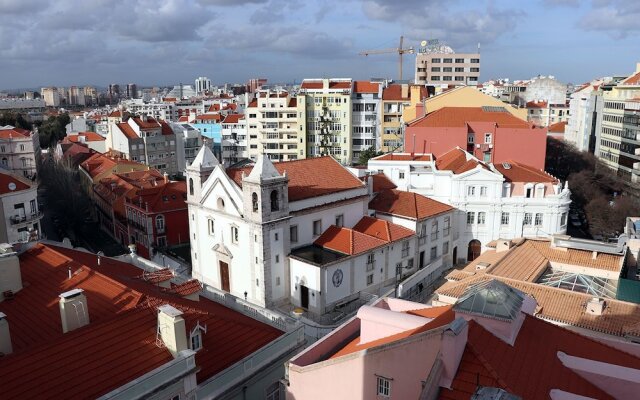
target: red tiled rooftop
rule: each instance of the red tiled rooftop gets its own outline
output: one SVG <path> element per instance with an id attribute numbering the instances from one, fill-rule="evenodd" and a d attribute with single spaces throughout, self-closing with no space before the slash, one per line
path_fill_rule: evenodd
<path id="1" fill-rule="evenodd" d="M 157 306 L 168 303 L 183 312 L 188 332 L 198 323 L 207 326 L 207 331 L 203 336 L 203 348 L 196 354 L 197 380 L 199 384 L 280 336 L 282 332 L 204 298 L 199 301 L 191 301 L 179 295 L 165 292 L 150 283 L 135 278 L 141 270 L 130 264 L 103 257 L 99 267 L 95 254 L 49 245 L 38 244 L 19 256 L 24 288 L 17 292 L 13 300 L 0 303 L 0 310 L 6 314 L 10 325 L 14 353 L 0 358 L 0 381 L 2 385 L 2 398 L 96 398 L 133 380 L 173 359 L 167 349 L 156 346 L 157 322 Z M 75 288 L 82 288 L 87 298 L 90 324 L 63 335 L 58 306 L 58 294 Z M 73 274 L 72 279 L 67 278 L 69 266 Z"/>
<path id="2" fill-rule="evenodd" d="M 223 122 L 225 124 L 236 124 L 240 122 L 240 120 L 243 120 L 244 118 L 244 114 L 230 114 L 226 116 Z"/>
<path id="3" fill-rule="evenodd" d="M 31 185 L 20 178 L 8 172 L 1 171 L 0 174 L 0 195 L 17 192 L 31 188 Z"/>
<path id="4" fill-rule="evenodd" d="M 135 124 L 139 126 L 141 130 L 145 130 L 156 129 L 160 128 L 161 126 L 157 120 L 151 117 L 146 118 L 146 120 L 144 120 L 138 117 L 133 117 L 132 119 Z"/>
<path id="5" fill-rule="evenodd" d="M 379 90 L 381 84 L 379 82 L 361 81 L 354 81 L 354 92 L 357 93 L 378 94 Z"/>
<path id="6" fill-rule="evenodd" d="M 369 203 L 369 208 L 381 213 L 396 215 L 408 218 L 419 220 L 431 217 L 454 210 L 448 205 L 415 193 L 397 190 L 383 190 L 376 195 Z"/>
<path id="7" fill-rule="evenodd" d="M 359 232 L 390 242 L 397 241 L 414 235 L 415 233 L 411 230 L 385 220 L 364 216 L 353 228 L 353 230 Z"/>
<path id="8" fill-rule="evenodd" d="M 289 180 L 288 187 L 289 201 L 297 201 L 305 199 L 364 187 L 364 183 L 352 174 L 337 161 L 330 156 L 303 159 L 291 161 L 274 163 L 274 165 L 280 174 L 286 173 Z M 242 186 L 242 173 L 249 175 L 253 167 L 245 167 L 247 168 L 227 169 L 226 173 L 238 186 Z"/>
<path id="9" fill-rule="evenodd" d="M 163 289 L 163 290 L 183 296 L 185 296 L 196 293 L 200 292 L 202 290 L 202 286 L 200 282 L 194 278 L 190 280 L 180 284 L 171 284 L 171 288 Z"/>
<path id="10" fill-rule="evenodd" d="M 541 183 L 546 182 L 554 183 L 558 180 L 544 171 L 535 168 L 530 166 L 518 163 L 511 160 L 504 163 L 498 163 L 494 164 L 495 168 L 504 176 L 507 182 Z M 510 168 L 505 168 L 505 164 L 509 164 Z"/>
<path id="11" fill-rule="evenodd" d="M 329 80 L 329 89 L 351 89 L 351 82 L 347 81 L 339 81 Z M 323 89 L 323 81 L 317 81 L 303 80 L 301 87 L 303 89 Z"/>
<path id="12" fill-rule="evenodd" d="M 201 121 L 211 121 L 218 122 L 222 120 L 222 118 L 220 114 L 202 114 L 198 116 L 197 115 L 196 120 Z"/>
<path id="13" fill-rule="evenodd" d="M 390 189 L 395 189 L 398 187 L 383 173 L 380 173 L 372 175 L 367 175 L 361 178 L 361 179 L 365 181 L 372 180 L 373 182 L 373 193 L 377 193 L 383 190 Z"/>
<path id="14" fill-rule="evenodd" d="M 30 138 L 31 136 L 31 131 L 25 129 L 19 128 L 17 128 L 13 127 L 15 128 L 5 129 L 0 129 L 0 139 L 23 138 Z"/>
<path id="15" fill-rule="evenodd" d="M 467 159 L 467 154 L 463 149 L 455 148 L 437 157 L 436 162 L 436 169 L 443 171 L 450 171 L 457 175 L 473 169 L 480 165 L 484 168 L 486 167 L 473 158 Z"/>
<path id="16" fill-rule="evenodd" d="M 76 135 L 69 135 L 65 137 L 71 142 L 80 142 L 80 137 L 83 137 L 85 141 L 89 142 L 96 141 L 105 141 L 106 139 L 102 136 L 94 132 L 81 132 Z"/>
<path id="17" fill-rule="evenodd" d="M 355 255 L 367 252 L 378 247 L 385 245 L 387 241 L 373 237 L 369 235 L 344 227 L 339 227 L 332 225 L 313 243 L 319 246 L 348 255 Z"/>
<path id="18" fill-rule="evenodd" d="M 526 108 L 547 108 L 548 104 L 546 101 L 530 101 L 526 103 Z"/>
<path id="19" fill-rule="evenodd" d="M 406 98 L 402 96 L 402 84 L 392 84 L 383 89 L 382 99 L 385 101 L 406 101 L 410 100 L 411 90 L 411 85 L 409 85 Z M 420 98 L 421 100 L 427 97 L 427 91 L 425 87 L 421 87 L 420 92 Z"/>
<path id="20" fill-rule="evenodd" d="M 640 72 L 638 72 L 623 80 L 621 83 L 621 85 L 639 85 L 640 83 Z"/>
<path id="21" fill-rule="evenodd" d="M 124 122 L 120 123 L 117 123 L 116 125 L 126 138 L 132 140 L 134 139 L 138 139 L 139 137 L 133 129 L 128 123 Z"/>
<path id="22" fill-rule="evenodd" d="M 565 121 L 561 122 L 558 122 L 549 126 L 548 128 L 548 132 L 553 133 L 564 133 L 567 125 L 568 123 Z"/>
<path id="23" fill-rule="evenodd" d="M 420 154 L 400 153 L 388 153 L 374 158 L 374 160 L 379 161 L 411 161 L 426 162 L 431 161 L 431 154 Z"/>
<path id="24" fill-rule="evenodd" d="M 109 116 L 107 117 L 116 118 L 120 118 L 122 115 L 122 113 L 118 110 L 114 111 L 113 111 L 107 115 Z"/>
<path id="25" fill-rule="evenodd" d="M 495 123 L 499 127 L 522 128 L 530 128 L 530 124 L 516 117 L 507 111 L 502 111 L 494 112 L 484 111 L 482 107 L 445 107 L 430 113 L 423 117 L 415 120 L 408 125 L 411 127 L 466 127 L 468 123 L 478 122 Z"/>

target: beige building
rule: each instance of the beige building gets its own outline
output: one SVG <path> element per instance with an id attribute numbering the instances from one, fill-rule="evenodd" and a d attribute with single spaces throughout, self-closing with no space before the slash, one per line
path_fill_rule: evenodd
<path id="1" fill-rule="evenodd" d="M 37 165 L 36 161 L 40 156 L 40 146 L 38 133 L 8 125 L 4 127 L 0 126 L 0 167 L 29 178 L 34 177 L 37 172 Z"/>
<path id="2" fill-rule="evenodd" d="M 414 119 L 423 112 L 421 108 L 422 103 L 428 94 L 425 87 L 416 86 L 405 84 L 390 84 L 383 89 L 382 96 L 382 104 L 380 108 L 380 129 L 382 142 L 381 151 L 385 153 L 395 151 L 402 151 L 404 136 L 404 123 L 408 122 Z"/>
<path id="3" fill-rule="evenodd" d="M 44 100 L 47 107 L 58 107 L 60 104 L 60 94 L 56 87 L 41 88 L 41 95 Z"/>
<path id="4" fill-rule="evenodd" d="M 0 212 L 2 212 L 0 228 L 0 243 L 8 243 L 25 242 L 39 237 L 40 221 L 43 215 L 39 208 L 37 198 L 37 183 L 29 181 L 15 174 L 8 173 L 9 172 L 0 172 Z"/>
<path id="5" fill-rule="evenodd" d="M 511 114 L 523 120 L 527 121 L 527 110 L 523 108 L 519 109 L 489 95 L 482 93 L 474 87 L 458 87 L 429 98 L 425 102 L 425 112 L 430 113 L 445 107 L 502 107 Z"/>
<path id="6" fill-rule="evenodd" d="M 264 153 L 273 161 L 287 161 L 306 157 L 304 123 L 298 124 L 298 117 L 297 98 L 286 91 L 259 90 L 255 99 L 249 103 L 245 115 L 248 138 L 247 156 L 253 160 L 257 160 L 258 155 Z"/>
<path id="7" fill-rule="evenodd" d="M 415 83 L 421 85 L 477 85 L 479 80 L 480 72 L 480 53 L 455 53 L 450 49 L 452 53 L 438 52 L 436 53 L 420 52 L 427 47 L 418 48 L 418 53 L 416 57 L 416 64 Z"/>
<path id="8" fill-rule="evenodd" d="M 352 122 L 352 79 L 307 79 L 303 80 L 297 100 L 298 120 L 298 128 L 306 133 L 306 154 L 299 155 L 300 159 L 304 156 L 313 157 L 325 155 L 331 155 L 344 164 L 350 164 L 352 159 L 352 136 L 351 132 Z"/>

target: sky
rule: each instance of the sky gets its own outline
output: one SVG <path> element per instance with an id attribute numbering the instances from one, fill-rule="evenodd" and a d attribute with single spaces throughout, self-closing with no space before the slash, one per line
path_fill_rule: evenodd
<path id="1" fill-rule="evenodd" d="M 397 54 L 361 56 L 358 52 L 397 47 L 401 35 L 405 36 L 405 45 L 417 47 L 423 39 L 438 39 L 459 52 L 472 51 L 481 46 L 481 81 L 497 78 L 525 79 L 538 75 L 552 75 L 566 83 L 582 83 L 601 76 L 631 74 L 640 60 L 640 0 L 527 0 L 511 1 L 489 0 L 134 0 L 0 0 L 0 89 L 52 86 L 125 84 L 129 82 L 144 86 L 192 83 L 199 76 L 209 77 L 213 83 L 244 82 L 251 78 L 263 77 L 272 82 L 299 82 L 302 78 L 347 77 L 364 80 L 372 77 L 397 78 Z M 415 56 L 407 55 L 404 60 L 404 78 L 413 77 Z"/>

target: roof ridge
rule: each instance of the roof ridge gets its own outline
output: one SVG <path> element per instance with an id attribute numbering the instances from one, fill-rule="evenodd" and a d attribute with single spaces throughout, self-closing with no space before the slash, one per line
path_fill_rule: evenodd
<path id="1" fill-rule="evenodd" d="M 508 384 L 503 380 L 497 372 L 488 361 L 476 348 L 468 339 L 466 345 L 478 360 L 487 370 L 491 375 L 502 387 L 502 388 L 511 393 L 513 393 L 513 390 L 509 388 Z M 486 331 L 492 333 L 474 320 L 469 322 L 476 325 Z"/>

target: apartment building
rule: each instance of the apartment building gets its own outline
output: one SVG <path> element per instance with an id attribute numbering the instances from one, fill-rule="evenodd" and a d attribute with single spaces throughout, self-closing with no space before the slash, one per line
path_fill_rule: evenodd
<path id="1" fill-rule="evenodd" d="M 176 123 L 170 122 L 168 124 L 176 137 L 176 150 L 177 162 L 179 173 L 183 173 L 185 168 L 194 160 L 203 142 L 202 136 L 199 130 L 191 124 L 185 123 Z M 163 121 L 162 124 L 167 123 Z"/>
<path id="2" fill-rule="evenodd" d="M 134 99 L 123 100 L 120 105 L 123 109 L 134 115 L 146 115 L 158 120 L 177 121 L 178 117 L 177 108 L 173 102 L 159 101 L 145 101 L 142 99 Z"/>
<path id="3" fill-rule="evenodd" d="M 640 100 L 640 63 L 638 63 L 634 74 L 614 85 L 611 89 L 603 93 L 603 106 L 598 138 L 596 145 L 596 156 L 608 167 L 615 171 L 619 177 L 623 178 L 627 182 L 634 185 L 640 182 L 640 147 L 637 143 L 640 133 Z"/>
<path id="4" fill-rule="evenodd" d="M 38 159 L 39 161 L 41 151 L 38 133 L 7 125 L 5 126 L 0 126 L 0 163 L 2 168 L 9 170 L 28 178 L 34 178 L 37 173 Z"/>
<path id="5" fill-rule="evenodd" d="M 432 50 L 427 47 L 420 47 L 416 56 L 416 62 L 415 83 L 419 85 L 476 85 L 479 83 L 480 69 L 480 53 L 456 53 L 450 48 L 446 46 L 442 46 L 437 50 Z"/>
<path id="6" fill-rule="evenodd" d="M 259 90 L 256 94 L 256 98 L 249 103 L 245 114 L 248 138 L 247 157 L 255 161 L 259 154 L 266 154 L 272 161 L 286 161 L 295 160 L 306 156 L 304 124 L 298 124 L 298 115 L 297 98 L 285 91 Z"/>
<path id="7" fill-rule="evenodd" d="M 107 140 L 107 149 L 118 152 L 128 159 L 146 164 L 151 167 L 170 174 L 175 174 L 179 172 L 176 139 L 176 135 L 166 123 L 161 123 L 151 117 L 131 117 L 127 121 L 112 125 Z"/>
<path id="8" fill-rule="evenodd" d="M 547 127 L 559 123 L 566 123 L 570 118 L 570 103 L 566 103 L 552 104 L 543 100 L 534 100 L 526 103 L 527 115 L 527 121 L 538 127 Z"/>
<path id="9" fill-rule="evenodd" d="M 353 83 L 351 79 L 333 79 L 304 79 L 297 97 L 298 117 L 298 126 L 302 126 L 306 135 L 306 157 L 314 157 L 331 155 L 345 165 L 352 164 L 352 95 Z"/>
<path id="10" fill-rule="evenodd" d="M 248 146 L 248 140 L 246 119 L 244 114 L 228 114 L 222 122 L 222 133 L 221 152 L 223 165 L 228 166 L 232 165 L 242 160 L 247 158 L 248 154 L 247 150 Z"/>
<path id="11" fill-rule="evenodd" d="M 451 223 L 455 234 L 460 236 L 460 245 L 454 257 L 454 261 L 470 261 L 477 257 L 488 243 L 499 238 L 536 237 L 547 237 L 553 234 L 565 234 L 567 226 L 569 207 L 571 202 L 569 188 L 554 177 L 535 167 L 514 161 L 491 164 L 483 162 L 461 148 L 455 148 L 435 158 L 430 154 L 393 153 L 369 159 L 368 170 L 385 174 L 400 190 L 414 192 L 452 206 L 460 211 Z"/>
<path id="12" fill-rule="evenodd" d="M 395 151 L 401 151 L 404 144 L 405 123 L 410 121 L 423 114 L 423 108 L 418 114 L 417 109 L 420 107 L 427 96 L 427 91 L 425 87 L 415 86 L 404 84 L 390 84 L 383 88 L 380 115 L 381 151 L 385 153 Z"/>
<path id="13" fill-rule="evenodd" d="M 205 77 L 198 77 L 195 81 L 195 90 L 198 95 L 201 95 L 205 94 L 211 90 L 211 81 L 209 78 Z"/>
<path id="14" fill-rule="evenodd" d="M 43 214 L 39 207 L 37 197 L 37 190 L 38 186 L 36 182 L 31 182 L 16 174 L 4 171 L 0 171 L 0 210 L 1 214 L 0 235 L 0 242 L 7 243 L 25 242 L 31 240 L 36 240 L 40 237 L 39 233 L 41 228 L 40 224 Z"/>
<path id="15" fill-rule="evenodd" d="M 380 131 L 381 123 L 380 119 L 383 84 L 379 82 L 359 81 L 354 81 L 353 85 L 352 100 L 353 111 L 352 118 L 352 163 L 357 163 L 361 152 L 372 147 L 379 152 L 382 146 Z"/>

